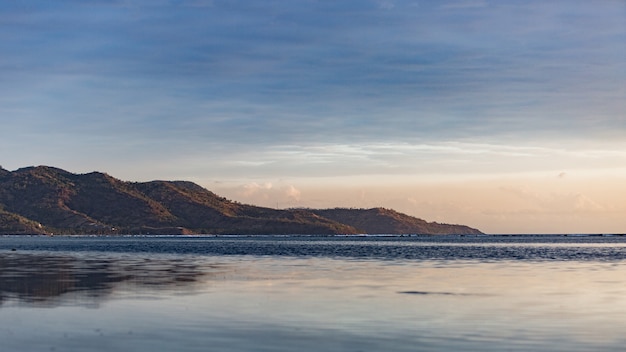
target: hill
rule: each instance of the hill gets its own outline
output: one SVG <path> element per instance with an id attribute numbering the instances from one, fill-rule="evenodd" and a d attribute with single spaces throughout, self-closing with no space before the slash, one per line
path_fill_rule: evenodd
<path id="1" fill-rule="evenodd" d="M 279 210 L 242 204 L 228 200 L 192 182 L 178 181 L 125 182 L 101 172 L 75 174 L 53 167 L 39 166 L 19 169 L 12 172 L 0 168 L 0 233 L 54 233 L 77 234 L 83 233 L 98 234 L 122 233 L 179 234 L 203 233 L 218 234 L 341 234 L 374 233 L 396 234 L 403 233 L 437 234 L 452 233 L 480 233 L 480 231 L 464 226 L 431 223 L 390 210 L 380 208 L 367 210 L 339 209 L 317 210 L 301 209 Z"/>
<path id="2" fill-rule="evenodd" d="M 467 226 L 461 225 L 442 224 L 434 222 L 427 222 L 421 219 L 400 213 L 394 210 L 382 208 L 364 209 L 357 209 L 335 208 L 336 209 L 310 210 L 315 214 L 332 220 L 346 224 L 355 228 L 362 233 L 373 234 L 431 234 L 435 235 L 440 234 L 483 234 L 478 230 Z"/>

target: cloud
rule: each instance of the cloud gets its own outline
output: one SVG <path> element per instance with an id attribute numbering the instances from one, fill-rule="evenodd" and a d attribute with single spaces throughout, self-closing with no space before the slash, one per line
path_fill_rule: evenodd
<path id="1" fill-rule="evenodd" d="M 235 186 L 235 190 L 234 195 L 239 199 L 247 203 L 258 204 L 271 207 L 284 207 L 297 206 L 297 204 L 301 199 L 302 192 L 292 184 L 288 184 L 279 181 L 278 186 L 270 182 L 252 182 L 245 184 Z M 232 187 L 230 191 L 227 186 L 225 192 L 229 194 L 233 194 Z M 224 190 L 223 186 L 219 187 Z"/>
<path id="2" fill-rule="evenodd" d="M 240 195 L 244 197 L 249 197 L 254 196 L 260 193 L 263 193 L 263 197 L 267 197 L 267 191 L 271 190 L 273 186 L 272 185 L 271 183 L 267 183 L 259 184 L 255 182 L 254 182 L 242 186 L 241 188 Z"/>
<path id="3" fill-rule="evenodd" d="M 286 195 L 288 199 L 295 201 L 300 201 L 301 191 L 296 188 L 292 185 L 289 185 L 285 190 L 285 195 Z"/>
<path id="4" fill-rule="evenodd" d="M 107 121 L 112 116 L 124 116 L 108 127 L 123 126 L 119 138 L 156 126 L 177 136 L 188 134 L 196 140 L 214 139 L 260 145 L 346 140 L 353 143 L 445 138 L 494 137 L 583 134 L 606 131 L 608 125 L 620 125 L 613 117 L 624 110 L 622 94 L 623 48 L 614 41 L 624 32 L 619 3 L 555 2 L 547 5 L 539 1 L 484 7 L 481 1 L 453 2 L 446 5 L 460 10 L 454 16 L 437 5 L 425 4 L 417 9 L 402 1 L 376 3 L 395 11 L 372 11 L 370 2 L 325 3 L 302 1 L 251 4 L 247 2 L 192 2 L 213 6 L 189 8 L 170 2 L 135 1 L 142 15 L 136 21 L 126 7 L 102 2 L 97 8 L 60 0 L 53 6 L 35 6 L 30 13 L 9 7 L 3 37 L 6 41 L 0 75 L 7 78 L 0 91 L 18 121 L 54 119 L 59 133 L 68 125 L 88 126 L 94 121 Z M 141 138 L 162 138 L 150 132 Z M 79 97 L 70 104 L 64 104 L 70 97 Z"/>
<path id="5" fill-rule="evenodd" d="M 26 8 L 15 1 L 3 5 L 0 56 L 0 115 L 10 117 L 0 132 L 0 159 L 19 168 L 25 163 L 50 164 L 50 159 L 74 169 L 116 167 L 124 173 L 138 165 L 175 165 L 192 177 L 210 175 L 215 178 L 252 180 L 285 177 L 343 177 L 391 175 L 439 175 L 496 174 L 587 169 L 605 170 L 624 164 L 624 95 L 625 67 L 623 6 L 621 2 L 554 1 L 496 2 L 419 2 L 398 0 L 327 2 L 298 0 L 265 2 L 229 1 L 133 1 L 131 7 L 115 2 L 62 1 L 33 3 Z M 155 166 L 143 169 L 142 179 L 162 170 Z"/>
<path id="6" fill-rule="evenodd" d="M 622 175 L 626 172 L 622 166 L 626 163 L 626 152 L 618 152 L 626 149 L 624 143 L 616 143 L 604 146 L 579 146 L 562 143 L 558 146 L 488 144 L 484 143 L 454 142 L 441 142 L 439 143 L 414 143 L 324 144 L 309 144 L 275 146 L 252 151 L 240 146 L 233 145 L 227 159 L 220 160 L 221 156 L 217 155 L 217 159 L 209 159 L 202 161 L 202 155 L 196 163 L 210 165 L 212 174 L 222 173 L 234 175 L 254 175 L 258 177 L 270 177 L 275 174 L 284 177 L 375 177 L 385 175 L 412 177 L 417 180 L 421 177 L 452 177 L 465 178 L 474 176 L 493 177 L 499 175 L 539 174 L 558 175 L 565 169 L 574 171 L 580 176 L 594 172 L 618 175 Z M 575 149 L 580 147 L 593 149 Z"/>

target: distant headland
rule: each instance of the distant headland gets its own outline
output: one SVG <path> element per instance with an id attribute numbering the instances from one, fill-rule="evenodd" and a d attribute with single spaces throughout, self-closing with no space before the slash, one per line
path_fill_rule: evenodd
<path id="1" fill-rule="evenodd" d="M 100 172 L 76 174 L 57 168 L 46 166 L 38 166 L 9 171 L 0 167 L 0 234 L 208 234 L 277 235 L 292 234 L 315 235 L 350 234 L 421 234 L 430 235 L 453 234 L 483 234 L 479 230 L 466 226 L 429 222 L 388 209 L 381 208 L 365 209 L 290 209 L 280 210 L 243 204 L 221 197 L 195 183 L 184 181 L 126 182 Z"/>

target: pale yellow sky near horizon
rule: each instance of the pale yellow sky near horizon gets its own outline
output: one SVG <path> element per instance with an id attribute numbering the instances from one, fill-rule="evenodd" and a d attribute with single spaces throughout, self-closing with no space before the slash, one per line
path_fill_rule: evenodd
<path id="1" fill-rule="evenodd" d="M 354 177 L 334 178 L 327 180 L 282 180 L 233 184 L 216 183 L 203 185 L 218 194 L 237 201 L 275 208 L 304 207 L 319 208 L 346 207 L 367 208 L 379 206 L 389 208 L 430 221 L 469 225 L 491 234 L 532 233 L 626 233 L 626 184 L 623 170 L 608 170 L 604 172 L 580 171 L 488 176 L 443 177 L 439 179 L 417 180 L 407 177 L 379 176 L 377 183 L 375 177 L 364 178 Z"/>

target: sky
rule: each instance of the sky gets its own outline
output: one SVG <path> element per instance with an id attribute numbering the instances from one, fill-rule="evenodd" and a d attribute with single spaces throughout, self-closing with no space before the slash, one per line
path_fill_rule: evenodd
<path id="1" fill-rule="evenodd" d="M 52 165 L 75 173 L 101 171 L 127 181 L 190 180 L 232 200 L 277 208 L 302 207 L 388 207 L 430 221 L 470 225 L 488 233 L 626 233 L 626 2 L 619 0 L 508 1 L 296 0 L 245 1 L 239 0 L 26 0 L 0 2 L 0 165 L 8 171 L 31 165 Z"/>

